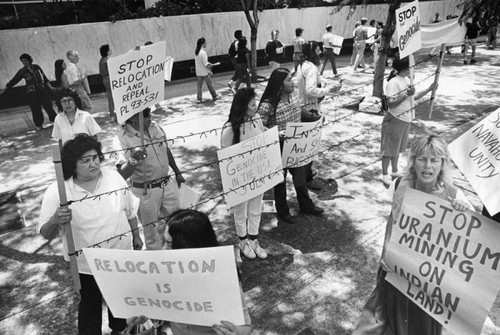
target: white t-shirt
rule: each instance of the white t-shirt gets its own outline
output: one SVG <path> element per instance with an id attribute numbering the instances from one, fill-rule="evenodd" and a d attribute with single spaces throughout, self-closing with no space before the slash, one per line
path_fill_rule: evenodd
<path id="1" fill-rule="evenodd" d="M 208 57 L 206 51 L 202 47 L 197 55 L 195 55 L 195 60 L 196 76 L 206 76 L 210 73 L 208 69 L 206 67 L 208 63 Z"/>
<path id="2" fill-rule="evenodd" d="M 334 44 L 334 34 L 330 32 L 327 32 L 322 36 L 323 48 L 326 48 L 333 49 L 334 47 L 330 45 L 331 44 L 329 43 Z"/>
<path id="3" fill-rule="evenodd" d="M 54 121 L 54 125 L 52 135 L 53 138 L 57 139 L 61 139 L 63 144 L 67 141 L 74 138 L 76 134 L 81 133 L 85 133 L 91 136 L 93 136 L 103 131 L 89 112 L 83 111 L 77 109 L 74 122 L 71 124 L 67 116 L 64 112 L 57 115 Z"/>
<path id="4" fill-rule="evenodd" d="M 398 94 L 402 94 L 407 90 L 410 85 L 410 81 L 408 77 L 402 77 L 397 75 L 389 81 L 386 86 L 385 93 L 388 98 L 389 98 Z M 411 97 L 408 97 L 402 102 L 398 106 L 389 109 L 389 112 L 395 117 L 405 122 L 411 122 L 413 118 L 412 117 L 412 112 L 410 112 L 411 106 Z"/>
<path id="5" fill-rule="evenodd" d="M 71 225 L 75 247 L 78 250 L 103 241 L 111 237 L 123 234 L 122 238 L 115 238 L 102 245 L 102 248 L 132 250 L 132 234 L 127 232 L 131 229 L 128 220 L 136 217 L 140 200 L 129 191 L 121 191 L 102 195 L 99 199 L 90 199 L 73 203 L 69 207 L 72 211 Z M 121 189 L 129 186 L 116 170 L 111 168 L 101 168 L 102 175 L 93 193 L 89 192 L 77 185 L 72 178 L 65 181 L 65 186 L 68 200 L 76 200 Z M 47 223 L 60 205 L 57 181 L 49 186 L 44 195 L 41 207 L 37 228 L 38 233 L 46 222 Z M 90 268 L 83 254 L 79 254 L 77 260 L 79 273 L 91 274 Z M 67 242 L 62 228 L 61 230 L 63 253 L 65 260 L 69 261 Z"/>

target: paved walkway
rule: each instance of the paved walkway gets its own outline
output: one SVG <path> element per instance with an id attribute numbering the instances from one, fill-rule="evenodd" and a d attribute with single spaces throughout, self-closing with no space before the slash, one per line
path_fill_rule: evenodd
<path id="1" fill-rule="evenodd" d="M 351 334 L 362 307 L 373 288 L 390 201 L 379 178 L 380 171 L 378 155 L 380 115 L 358 113 L 324 129 L 323 150 L 315 165 L 325 190 L 311 194 L 314 201 L 327 210 L 321 218 L 298 214 L 300 223 L 293 225 L 278 224 L 274 214 L 263 214 L 260 240 L 271 256 L 265 261 L 243 261 L 241 266 L 243 286 L 256 334 Z M 66 265 L 61 259 L 58 240 L 47 242 L 34 231 L 33 226 L 43 192 L 54 178 L 50 147 L 50 129 L 34 132 L 27 120 L 26 112 L 12 110 L 4 114 L 19 115 L 10 119 L 20 127 L 8 138 L 15 143 L 14 147 L 3 149 L 0 174 L 3 182 L 2 192 L 15 193 L 17 209 L 24 219 L 25 227 L 2 235 L 0 245 L 1 277 L 0 334 L 75 334 L 76 306 Z M 418 120 L 412 128 L 414 136 L 428 131 L 440 133 L 449 140 L 454 139 L 494 107 L 500 105 L 497 89 L 500 84 L 500 70 L 496 53 L 479 49 L 478 54 L 479 64 L 463 67 L 460 54 L 455 53 L 445 59 L 433 119 L 428 119 L 428 104 L 423 104 L 417 111 Z M 215 77 L 215 86 L 223 98 L 215 103 L 196 104 L 194 81 L 166 86 L 166 94 L 171 98 L 163 102 L 166 112 L 154 114 L 154 119 L 161 124 L 170 138 L 220 127 L 227 118 L 232 98 L 226 86 L 228 74 Z M 203 136 L 189 136 L 177 139 L 171 147 L 180 169 L 189 169 L 216 159 L 220 133 L 208 132 Z M 223 244 L 235 243 L 233 218 L 220 198 L 202 206 L 201 210 L 208 213 Z M 217 167 L 205 167 L 186 175 L 187 182 L 201 193 L 204 199 L 222 192 Z M 370 86 L 338 98 L 325 100 L 322 111 L 330 120 L 353 113 L 351 108 L 338 108 L 371 92 Z M 104 95 L 92 96 L 97 111 L 94 115 L 105 132 L 101 138 L 105 151 L 110 149 L 112 137 L 118 128 L 105 114 L 106 101 Z M 340 66 L 347 91 L 372 81 L 371 73 L 353 74 L 346 66 L 347 59 L 340 59 Z M 495 325 L 500 325 L 500 304 L 497 300 L 490 315 L 493 322 L 484 327 L 482 334 L 499 334 Z M 417 67 L 417 82 L 434 72 L 435 61 Z M 289 202 L 294 213 L 299 213 L 290 181 L 288 185 Z M 481 206 L 476 196 L 468 192 L 468 196 L 477 209 Z M 261 95 L 266 83 L 255 85 Z M 265 198 L 272 198 L 272 192 L 266 192 Z M 112 158 L 107 157 L 107 164 L 112 164 Z M 104 323 L 103 332 L 110 332 Z M 265 69 L 258 74 L 269 75 Z M 462 178 L 455 169 L 454 176 Z M 471 188 L 465 182 L 462 187 Z"/>

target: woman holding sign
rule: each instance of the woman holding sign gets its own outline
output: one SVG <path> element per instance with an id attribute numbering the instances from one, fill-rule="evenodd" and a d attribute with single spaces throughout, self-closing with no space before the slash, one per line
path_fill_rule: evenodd
<path id="1" fill-rule="evenodd" d="M 65 143 L 62 152 L 62 166 L 64 178 L 64 184 L 68 199 L 75 201 L 69 207 L 60 205 L 57 181 L 50 185 L 43 198 L 37 229 L 43 237 L 50 240 L 61 235 L 63 243 L 64 257 L 68 261 L 68 245 L 64 231 L 70 223 L 76 251 L 101 242 L 109 238 L 108 242 L 102 245 L 103 248 L 128 250 L 135 249 L 142 249 L 143 244 L 137 229 L 137 212 L 140 201 L 129 191 L 116 191 L 127 187 L 128 185 L 115 169 L 100 167 L 103 159 L 102 144 L 87 134 L 78 134 L 75 138 Z M 101 334 L 103 297 L 86 260 L 81 252 L 77 258 L 78 269 L 81 286 L 78 319 L 78 329 L 80 335 L 92 335 Z M 109 327 L 113 330 L 112 334 L 119 334 L 126 326 L 126 320 L 115 318 L 108 308 Z M 78 201 L 81 199 L 100 194 L 105 194 L 97 199 Z"/>
<path id="2" fill-rule="evenodd" d="M 282 151 L 285 140 L 286 123 L 295 123 L 301 121 L 302 110 L 301 108 L 302 102 L 295 87 L 289 70 L 284 68 L 278 68 L 273 71 L 269 79 L 268 84 L 262 96 L 258 109 L 265 127 L 270 128 L 277 126 L 280 136 L 280 147 Z M 283 182 L 278 184 L 274 188 L 274 194 L 275 202 L 278 218 L 290 224 L 296 223 L 295 218 L 291 216 L 287 202 L 286 187 L 286 174 L 288 170 L 291 173 L 300 209 L 304 214 L 320 215 L 325 211 L 321 208 L 316 206 L 311 199 L 308 192 L 306 178 L 307 170 L 307 166 L 301 166 L 299 167 L 285 169 L 284 178 Z"/>
<path id="3" fill-rule="evenodd" d="M 377 286 L 366 304 L 353 335 L 373 335 L 377 334 L 392 335 L 439 335 L 442 331 L 442 326 L 422 309 L 391 284 L 385 280 L 387 272 L 394 271 L 385 264 L 385 254 L 393 229 L 399 229 L 398 225 L 393 224 L 394 220 L 399 217 L 406 189 L 414 189 L 450 201 L 453 208 L 458 211 L 464 211 L 469 207 L 464 194 L 459 190 L 455 188 L 449 178 L 449 171 L 450 159 L 446 141 L 437 136 L 431 134 L 417 139 L 411 144 L 410 155 L 404 177 L 396 179 L 391 185 L 390 189 L 393 193 L 392 211 L 388 218 L 382 256 L 377 278 Z"/>
<path id="4" fill-rule="evenodd" d="M 237 91 L 232 103 L 228 121 L 224 125 L 221 137 L 221 148 L 225 148 L 251 138 L 265 131 L 261 118 L 256 112 L 257 108 L 255 97 L 255 92 L 253 88 L 245 88 Z M 263 259 L 267 259 L 267 253 L 260 246 L 258 240 L 258 235 L 261 217 L 261 209 L 263 193 L 249 200 L 237 205 L 232 208 L 235 222 L 236 230 L 239 240 L 239 248 L 245 257 L 252 259 L 258 258 Z"/>
<path id="5" fill-rule="evenodd" d="M 387 187 L 398 175 L 398 166 L 399 154 L 406 151 L 410 127 L 412 121 L 414 116 L 414 108 L 412 105 L 412 98 L 418 100 L 434 89 L 436 83 L 432 83 L 428 88 L 416 93 L 414 86 L 410 86 L 410 82 L 409 78 L 410 74 L 409 58 L 407 57 L 400 59 L 396 57 L 393 62 L 394 73 L 389 76 L 385 91 L 387 97 L 389 110 L 385 114 L 382 124 L 381 137 L 382 173 L 382 181 Z M 388 174 L 389 163 L 391 164 L 392 170 L 392 175 Z"/>
<path id="6" fill-rule="evenodd" d="M 207 215 L 198 211 L 189 209 L 183 209 L 175 212 L 170 216 L 166 223 L 168 228 L 165 232 L 166 249 L 176 249 L 217 247 L 219 244 L 211 223 Z M 173 335 L 249 335 L 251 332 L 251 321 L 244 300 L 244 298 L 240 283 L 240 290 L 243 307 L 244 317 L 246 324 L 237 326 L 228 321 L 224 321 L 211 327 L 173 322 L 169 323 Z M 129 325 L 125 334 L 131 334 L 130 330 L 137 325 L 142 324 L 148 319 L 143 316 L 129 318 L 127 321 Z M 147 330 L 138 334 L 141 335 L 152 334 L 151 330 Z"/>

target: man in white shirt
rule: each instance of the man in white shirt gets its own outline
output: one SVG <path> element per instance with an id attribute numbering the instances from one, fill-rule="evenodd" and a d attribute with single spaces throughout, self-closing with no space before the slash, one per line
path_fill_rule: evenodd
<path id="1" fill-rule="evenodd" d="M 323 46 L 324 52 L 324 59 L 321 66 L 320 73 L 322 75 L 326 66 L 328 59 L 331 63 L 333 72 L 335 77 L 339 76 L 337 72 L 335 57 L 333 49 L 335 47 L 342 47 L 334 44 L 334 39 L 335 35 L 332 32 L 332 25 L 328 24 L 326 27 L 326 33 L 322 37 Z"/>
<path id="2" fill-rule="evenodd" d="M 357 50 L 357 54 L 356 59 L 353 66 L 354 71 L 357 71 L 358 66 L 365 68 L 366 66 L 364 62 L 364 52 L 366 48 L 366 42 L 369 38 L 366 24 L 368 23 L 368 19 L 364 17 L 361 20 L 361 25 L 355 29 L 354 34 L 354 43 Z"/>
<path id="3" fill-rule="evenodd" d="M 66 65 L 66 69 L 63 73 L 66 75 L 69 86 L 77 92 L 82 102 L 83 108 L 86 111 L 91 112 L 93 108 L 93 105 L 87 93 L 91 94 L 88 86 L 88 82 L 84 72 L 75 65 L 79 62 L 79 56 L 78 52 L 74 50 L 71 50 L 66 53 L 66 55 L 69 61 Z"/>

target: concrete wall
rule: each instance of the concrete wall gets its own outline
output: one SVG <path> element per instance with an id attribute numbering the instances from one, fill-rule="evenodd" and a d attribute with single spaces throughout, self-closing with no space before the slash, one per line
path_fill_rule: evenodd
<path id="1" fill-rule="evenodd" d="M 89 75 L 98 73 L 99 47 L 103 44 L 110 44 L 112 50 L 115 55 L 123 53 L 148 40 L 155 41 L 166 40 L 167 54 L 173 56 L 178 61 L 193 59 L 196 40 L 203 35 L 207 40 L 207 51 L 209 55 L 219 55 L 226 54 L 235 29 L 242 29 L 245 36 L 250 37 L 250 30 L 243 12 L 220 13 L 166 17 L 121 21 L 113 23 L 106 22 L 0 31 L 0 87 L 4 87 L 22 65 L 18 57 L 23 53 L 28 53 L 34 58 L 34 63 L 39 64 L 50 79 L 54 79 L 54 60 L 65 57 L 66 51 L 74 49 L 80 52 L 80 61 L 86 68 Z M 305 28 L 304 37 L 308 40 L 320 40 L 327 23 L 331 23 L 336 34 L 349 38 L 355 22 L 363 16 L 385 22 L 388 9 L 386 4 L 381 5 L 358 6 L 354 14 L 347 20 L 349 8 L 345 7 L 338 11 L 333 7 L 319 7 L 303 9 L 287 9 L 267 10 L 259 13 L 260 22 L 257 47 L 262 50 L 270 36 L 270 31 L 276 29 L 280 30 L 280 41 L 291 45 L 296 26 Z M 443 18 L 450 13 L 460 14 L 460 10 L 456 8 L 459 0 L 450 1 L 420 2 L 420 11 L 423 24 L 428 23 L 437 11 Z M 25 85 L 23 81 L 17 85 Z"/>

